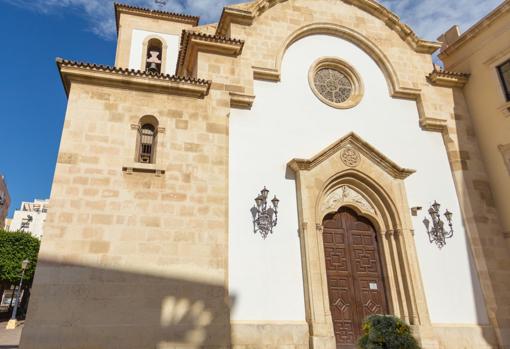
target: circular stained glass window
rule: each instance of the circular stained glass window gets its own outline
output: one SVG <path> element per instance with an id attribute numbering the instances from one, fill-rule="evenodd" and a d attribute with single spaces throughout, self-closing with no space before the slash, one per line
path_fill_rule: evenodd
<path id="1" fill-rule="evenodd" d="M 337 58 L 329 57 L 318 59 L 312 66 L 309 75 L 309 80 L 311 88 L 320 100 L 332 107 L 342 109 L 355 107 L 360 102 L 363 94 L 363 85 L 356 71 L 347 63 Z"/>
<path id="2" fill-rule="evenodd" d="M 314 82 L 316 88 L 320 95 L 334 103 L 341 103 L 348 100 L 352 93 L 352 84 L 346 76 L 341 72 L 331 68 L 324 68 L 317 71 L 315 75 Z"/>

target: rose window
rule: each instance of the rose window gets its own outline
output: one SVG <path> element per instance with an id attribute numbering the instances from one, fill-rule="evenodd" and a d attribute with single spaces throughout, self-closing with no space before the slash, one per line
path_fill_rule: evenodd
<path id="1" fill-rule="evenodd" d="M 348 100 L 352 93 L 352 84 L 346 76 L 341 72 L 331 68 L 322 68 L 315 74 L 314 83 L 316 88 L 320 95 L 334 103 L 342 103 Z"/>
<path id="2" fill-rule="evenodd" d="M 335 108 L 342 109 L 353 108 L 361 101 L 363 94 L 363 84 L 359 75 L 353 67 L 346 62 L 338 58 L 330 57 L 323 57 L 314 62 L 309 72 L 309 83 L 312 90 L 319 99 L 324 103 Z"/>

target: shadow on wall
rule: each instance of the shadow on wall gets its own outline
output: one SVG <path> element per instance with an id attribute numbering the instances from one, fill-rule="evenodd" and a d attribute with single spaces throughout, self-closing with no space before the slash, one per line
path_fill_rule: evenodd
<path id="1" fill-rule="evenodd" d="M 450 156 L 450 161 L 454 160 L 457 162 L 454 166 L 473 172 L 473 165 L 470 160 L 479 160 L 480 154 L 472 122 L 462 91 L 458 89 L 454 89 L 454 109 L 456 128 L 456 134 L 458 139 L 459 147 L 461 151 L 457 159 L 455 159 L 455 154 Z M 472 245 L 473 241 L 469 236 L 469 227 L 464 224 L 464 229 L 468 235 L 466 238 L 466 248 L 468 252 L 471 263 L 469 264 L 473 290 L 474 290 L 477 299 L 475 299 L 477 319 L 482 331 L 482 336 L 486 342 L 485 344 L 492 347 L 498 347 L 498 340 L 490 319 L 488 319 L 488 310 L 485 305 L 486 299 L 482 289 L 481 281 L 488 278 L 480 275 L 475 266 L 475 259 Z M 475 191 L 465 192 L 460 198 L 468 203 L 461 202 L 461 206 L 472 208 L 473 212 L 487 212 L 494 209 L 494 203 L 490 187 L 487 186 L 475 195 Z M 477 188 L 477 184 L 472 175 L 468 175 L 463 174 L 462 180 L 468 188 Z M 476 229 L 480 232 L 484 232 L 488 227 L 484 224 L 488 222 L 477 222 L 479 217 L 475 217 L 475 221 Z M 487 251 L 482 248 L 479 252 L 480 257 L 485 257 Z M 466 218 L 466 212 L 462 213 Z"/>
<path id="2" fill-rule="evenodd" d="M 79 348 L 118 349 L 220 348 L 229 347 L 231 343 L 230 322 L 230 308 L 227 289 L 221 286 L 171 278 L 150 276 L 141 274 L 40 260 L 35 283 L 20 346 L 21 349 L 75 349 Z"/>

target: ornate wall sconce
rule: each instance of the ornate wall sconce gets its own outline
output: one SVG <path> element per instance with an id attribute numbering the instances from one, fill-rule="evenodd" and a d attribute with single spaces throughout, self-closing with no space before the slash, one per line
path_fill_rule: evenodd
<path id="1" fill-rule="evenodd" d="M 255 234 L 260 233 L 265 240 L 269 234 L 269 233 L 273 234 L 273 229 L 277 224 L 278 207 L 279 201 L 275 195 L 271 202 L 273 207 L 268 207 L 267 198 L 268 198 L 269 190 L 264 187 L 260 194 L 255 199 L 256 206 L 253 207 L 251 211 L 253 216 L 254 232 Z"/>
<path id="2" fill-rule="evenodd" d="M 440 210 L 440 204 L 435 201 L 431 206 L 428 211 L 431 217 L 432 221 L 432 227 L 430 227 L 430 223 L 429 219 L 425 218 L 423 222 L 427 229 L 427 232 L 431 243 L 436 243 L 439 249 L 442 249 L 446 244 L 446 239 L 451 238 L 453 235 L 452 216 L 453 214 L 447 210 L 444 214 L 447 220 L 449 227 L 449 231 L 446 230 L 444 222 L 441 218 L 439 210 Z"/>

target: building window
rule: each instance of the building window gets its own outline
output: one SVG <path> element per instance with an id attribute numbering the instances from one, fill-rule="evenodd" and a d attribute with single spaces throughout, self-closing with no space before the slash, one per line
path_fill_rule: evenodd
<path id="1" fill-rule="evenodd" d="M 156 130 L 154 126 L 150 124 L 143 124 L 140 129 L 140 162 L 145 163 L 153 163 L 153 151 L 155 147 Z"/>
<path id="2" fill-rule="evenodd" d="M 151 164 L 155 163 L 156 148 L 157 142 L 158 122 L 156 118 L 152 116 L 145 116 L 140 119 L 138 126 L 137 157 L 136 162 Z"/>
<path id="3" fill-rule="evenodd" d="M 333 57 L 324 57 L 314 62 L 309 72 L 309 83 L 312 90 L 319 99 L 324 103 L 334 108 L 345 109 L 355 107 L 361 101 L 363 94 L 363 84 L 359 75 L 353 67 L 343 60 Z"/>
<path id="4" fill-rule="evenodd" d="M 145 71 L 158 74 L 161 73 L 162 69 L 163 43 L 158 39 L 150 39 L 147 45 L 146 62 Z"/>
<path id="5" fill-rule="evenodd" d="M 322 68 L 316 72 L 314 79 L 315 86 L 319 94 L 333 103 L 342 103 L 349 99 L 352 93 L 352 84 L 346 76 L 340 71 L 330 68 Z"/>
<path id="6" fill-rule="evenodd" d="M 504 93 L 505 93 L 506 101 L 510 101 L 510 60 L 507 60 L 506 62 L 498 66 L 498 70 L 502 85 Z"/>

